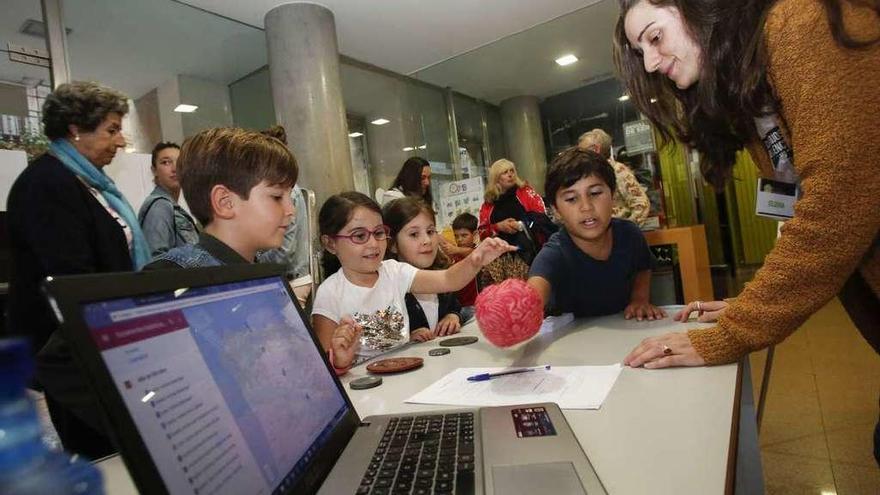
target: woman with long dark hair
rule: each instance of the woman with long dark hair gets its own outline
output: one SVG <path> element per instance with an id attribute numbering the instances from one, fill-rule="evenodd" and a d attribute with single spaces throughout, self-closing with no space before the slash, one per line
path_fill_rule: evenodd
<path id="1" fill-rule="evenodd" d="M 700 308 L 719 312 L 717 327 L 648 338 L 625 358 L 626 365 L 654 367 L 729 363 L 784 339 L 836 294 L 869 343 L 880 353 L 880 181 L 876 164 L 880 151 L 880 113 L 876 109 L 877 84 L 880 79 L 880 3 L 876 0 L 745 0 L 741 1 L 623 0 L 614 40 L 614 62 L 635 104 L 667 138 L 673 136 L 702 153 L 702 173 L 714 186 L 721 187 L 731 175 L 736 151 L 746 147 L 766 178 L 798 185 L 801 191 L 792 219 L 783 227 L 777 243 L 752 281 L 728 308 Z"/>
<path id="2" fill-rule="evenodd" d="M 391 201 L 408 196 L 414 196 L 423 200 L 427 205 L 432 206 L 433 202 L 431 190 L 431 172 L 430 163 L 422 157 L 414 156 L 406 160 L 402 166 L 390 189 L 377 191 L 377 201 L 383 206 Z"/>

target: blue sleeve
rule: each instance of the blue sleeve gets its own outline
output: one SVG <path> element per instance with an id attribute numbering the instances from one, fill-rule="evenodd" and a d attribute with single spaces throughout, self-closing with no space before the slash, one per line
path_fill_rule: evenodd
<path id="1" fill-rule="evenodd" d="M 559 246 L 556 242 L 547 242 L 544 246 L 538 253 L 533 261 L 529 271 L 529 277 L 535 276 L 543 278 L 549 282 L 552 286 L 558 284 L 558 277 L 564 261 Z"/>
<path id="2" fill-rule="evenodd" d="M 175 227 L 174 220 L 174 211 L 173 204 L 169 201 L 161 198 L 152 200 L 152 204 L 148 205 L 148 209 L 145 213 L 142 220 L 141 225 L 144 235 L 150 247 L 152 257 L 156 257 L 164 253 L 176 245 Z"/>

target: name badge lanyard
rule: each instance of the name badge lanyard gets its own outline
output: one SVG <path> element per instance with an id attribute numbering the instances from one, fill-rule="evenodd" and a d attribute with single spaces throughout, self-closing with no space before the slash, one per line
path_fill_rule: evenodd
<path id="1" fill-rule="evenodd" d="M 776 114 L 772 114 L 755 118 L 756 127 L 759 135 L 772 163 L 774 175 L 772 179 L 762 177 L 758 179 L 756 199 L 756 215 L 779 220 L 788 220 L 794 216 L 794 204 L 801 194 L 800 180 L 793 165 L 793 151 L 786 141 L 778 124 Z"/>

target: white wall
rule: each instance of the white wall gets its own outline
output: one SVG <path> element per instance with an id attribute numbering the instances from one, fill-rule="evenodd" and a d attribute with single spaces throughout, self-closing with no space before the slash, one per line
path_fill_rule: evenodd
<path id="1" fill-rule="evenodd" d="M 189 137 L 204 129 L 215 127 L 225 127 L 232 126 L 233 122 L 229 90 L 227 85 L 213 81 L 189 76 L 179 75 L 178 80 L 180 103 L 189 104 L 199 106 L 195 112 L 181 114 L 184 137 Z"/>
<path id="2" fill-rule="evenodd" d="M 130 112 L 123 124 L 123 130 L 128 141 L 128 148 L 132 148 L 136 152 L 150 152 L 155 144 L 162 141 L 162 130 L 160 120 L 158 100 L 158 91 L 154 89 L 136 100 L 129 100 Z"/>
<path id="3" fill-rule="evenodd" d="M 6 211 L 9 190 L 17 177 L 24 170 L 27 165 L 27 156 L 24 151 L 12 150 L 0 150 L 0 211 Z"/>
<path id="4" fill-rule="evenodd" d="M 229 88 L 224 84 L 209 80 L 183 75 L 179 75 L 157 87 L 158 112 L 163 141 L 171 141 L 181 144 L 184 139 L 206 128 L 232 126 L 233 122 Z M 173 112 L 180 103 L 199 106 L 197 110 L 191 113 Z"/>
<path id="5" fill-rule="evenodd" d="M 151 160 L 151 155 L 147 153 L 134 153 L 118 152 L 111 163 L 104 168 L 105 173 L 114 180 L 118 188 L 129 202 L 136 213 L 146 197 L 153 189 L 152 174 L 150 170 Z"/>
<path id="6" fill-rule="evenodd" d="M 174 77 L 160 85 L 157 89 L 158 103 L 158 109 L 162 138 L 163 141 L 170 141 L 182 143 L 184 137 L 182 120 L 179 113 L 173 111 L 176 106 L 180 103 L 180 93 L 179 89 L 178 78 Z"/>

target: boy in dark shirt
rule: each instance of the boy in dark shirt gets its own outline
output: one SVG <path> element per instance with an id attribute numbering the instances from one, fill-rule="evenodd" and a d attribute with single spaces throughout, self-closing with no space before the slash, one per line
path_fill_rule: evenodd
<path id="1" fill-rule="evenodd" d="M 612 218 L 613 196 L 616 186 L 615 172 L 607 161 L 594 152 L 571 148 L 558 155 L 549 166 L 545 183 L 547 195 L 553 202 L 557 218 L 562 222 L 564 228 L 552 236 L 537 255 L 530 269 L 528 284 L 538 291 L 544 302 L 563 312 L 573 312 L 577 317 L 607 315 L 623 311 L 625 319 L 652 320 L 666 317 L 665 312 L 649 303 L 652 257 L 645 239 L 638 226 L 629 221 Z"/>
<path id="2" fill-rule="evenodd" d="M 176 247 L 156 258 L 144 270 L 202 267 L 255 262 L 257 251 L 281 247 L 289 223 L 295 214 L 290 191 L 297 181 L 298 167 L 294 156 L 279 140 L 256 132 L 233 128 L 216 128 L 202 131 L 184 141 L 178 163 L 181 187 L 193 214 L 204 227 L 197 243 Z M 353 322 L 339 326 L 334 333 L 329 348 L 331 363 L 340 375 L 351 365 L 356 354 L 360 329 Z"/>

